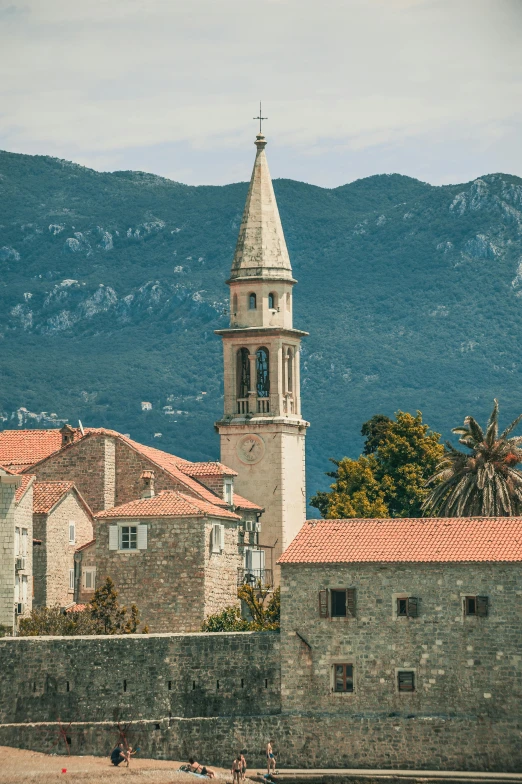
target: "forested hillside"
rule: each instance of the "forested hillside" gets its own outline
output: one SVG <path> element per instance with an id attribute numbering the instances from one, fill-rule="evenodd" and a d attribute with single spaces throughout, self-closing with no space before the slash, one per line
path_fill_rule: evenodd
<path id="1" fill-rule="evenodd" d="M 222 378 L 221 341 L 212 331 L 227 324 L 227 279 L 248 184 L 219 187 L 191 187 L 139 172 L 100 173 L 53 158 L 0 153 L 0 411 L 3 427 L 47 427 L 62 420 L 92 426 L 107 426 L 190 459 L 216 459 L 220 453 L 212 422 L 221 414 Z M 373 414 L 421 409 L 427 422 L 445 436 L 468 412 L 484 419 L 497 395 L 506 421 L 522 411 L 522 179 L 497 173 L 463 185 L 434 187 L 400 175 L 375 176 L 331 190 L 284 179 L 274 182 L 295 276 L 294 325 L 310 332 L 303 349 L 303 412 L 311 423 L 307 446 L 308 496 L 326 485 L 327 457 L 359 454 L 361 424 Z M 152 403 L 152 410 L 141 411 L 144 401 Z"/>

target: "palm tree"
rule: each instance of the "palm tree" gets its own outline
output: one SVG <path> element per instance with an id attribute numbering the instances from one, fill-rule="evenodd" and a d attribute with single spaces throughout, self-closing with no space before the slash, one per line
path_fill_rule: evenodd
<path id="1" fill-rule="evenodd" d="M 522 436 L 507 438 L 522 419 L 522 413 L 498 436 L 498 403 L 496 399 L 485 433 L 472 416 L 466 416 L 463 427 L 454 428 L 452 432 L 460 435 L 459 442 L 472 452 L 466 453 L 455 448 L 447 441 L 444 459 L 437 467 L 436 473 L 425 483 L 433 488 L 423 504 L 423 511 L 430 516 L 457 517 L 486 516 L 490 517 L 520 515 L 522 511 L 522 472 L 515 467 L 522 461 Z"/>

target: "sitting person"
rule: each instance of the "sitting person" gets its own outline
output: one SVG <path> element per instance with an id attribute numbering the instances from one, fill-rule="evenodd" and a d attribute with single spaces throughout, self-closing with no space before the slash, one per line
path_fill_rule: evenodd
<path id="1" fill-rule="evenodd" d="M 200 775 L 209 777 L 210 778 L 214 778 L 216 775 L 214 770 L 205 766 L 202 766 L 192 758 L 189 758 L 189 768 L 191 772 L 196 773 Z"/>
<path id="2" fill-rule="evenodd" d="M 123 762 L 127 760 L 127 755 L 124 751 L 124 744 L 120 742 L 114 749 L 111 753 L 110 757 L 111 763 L 115 766 L 117 766 Z M 128 761 L 127 764 L 128 767 Z"/>

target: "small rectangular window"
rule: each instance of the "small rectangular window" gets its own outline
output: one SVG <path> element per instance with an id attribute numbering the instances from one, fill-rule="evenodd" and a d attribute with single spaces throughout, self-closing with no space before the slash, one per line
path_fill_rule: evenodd
<path id="1" fill-rule="evenodd" d="M 488 596 L 466 596 L 464 599 L 464 615 L 469 616 L 486 617 L 488 614 Z"/>
<path id="2" fill-rule="evenodd" d="M 94 590 L 95 586 L 95 582 L 96 568 L 87 568 L 83 570 L 84 582 L 84 588 L 87 590 Z"/>
<path id="3" fill-rule="evenodd" d="M 397 672 L 398 682 L 398 691 L 401 692 L 410 692 L 410 693 L 415 691 L 415 675 L 414 671 L 410 670 L 405 670 Z"/>
<path id="4" fill-rule="evenodd" d="M 120 535 L 121 539 L 120 544 L 120 549 L 125 550 L 137 550 L 137 526 L 122 526 L 120 530 Z"/>
<path id="5" fill-rule="evenodd" d="M 69 543 L 71 544 L 75 544 L 76 537 L 75 534 L 75 523 L 73 522 L 69 522 Z"/>
<path id="6" fill-rule="evenodd" d="M 233 483 L 227 480 L 224 484 L 224 498 L 225 502 L 229 505 L 233 505 Z"/>
<path id="7" fill-rule="evenodd" d="M 397 617 L 418 617 L 418 606 L 419 600 L 415 597 L 402 597 L 397 599 Z"/>
<path id="8" fill-rule="evenodd" d="M 22 578 L 22 592 L 21 601 L 25 604 L 27 603 L 28 599 L 28 579 L 27 575 L 23 575 Z"/>
<path id="9" fill-rule="evenodd" d="M 28 552 L 28 529 L 24 528 L 23 530 L 22 528 L 22 538 L 21 555 L 23 556 L 27 556 Z"/>
<path id="10" fill-rule="evenodd" d="M 15 527 L 15 556 L 19 556 L 20 554 L 20 529 L 19 527 Z"/>
<path id="11" fill-rule="evenodd" d="M 353 671 L 353 664 L 333 664 L 334 676 L 334 692 L 354 692 Z"/>
<path id="12" fill-rule="evenodd" d="M 69 590 L 72 591 L 74 590 L 75 576 L 75 572 L 74 568 L 70 569 L 69 570 Z"/>
<path id="13" fill-rule="evenodd" d="M 331 617 L 346 617 L 347 613 L 346 598 L 346 590 L 331 590 Z"/>

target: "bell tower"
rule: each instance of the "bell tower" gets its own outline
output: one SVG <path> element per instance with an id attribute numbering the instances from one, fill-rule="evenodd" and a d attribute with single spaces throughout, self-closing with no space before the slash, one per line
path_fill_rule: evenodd
<path id="1" fill-rule="evenodd" d="M 221 461 L 238 472 L 235 484 L 236 491 L 264 508 L 259 542 L 266 547 L 266 568 L 274 567 L 275 585 L 279 584 L 276 561 L 303 525 L 306 515 L 305 470 L 305 434 L 308 423 L 301 416 L 300 381 L 300 341 L 308 333 L 292 328 L 292 296 L 295 283 L 265 153 L 266 139 L 260 132 L 255 141 L 257 151 L 230 276 L 230 328 L 216 331 L 223 338 L 224 360 L 224 416 L 216 424 L 221 443 Z"/>

